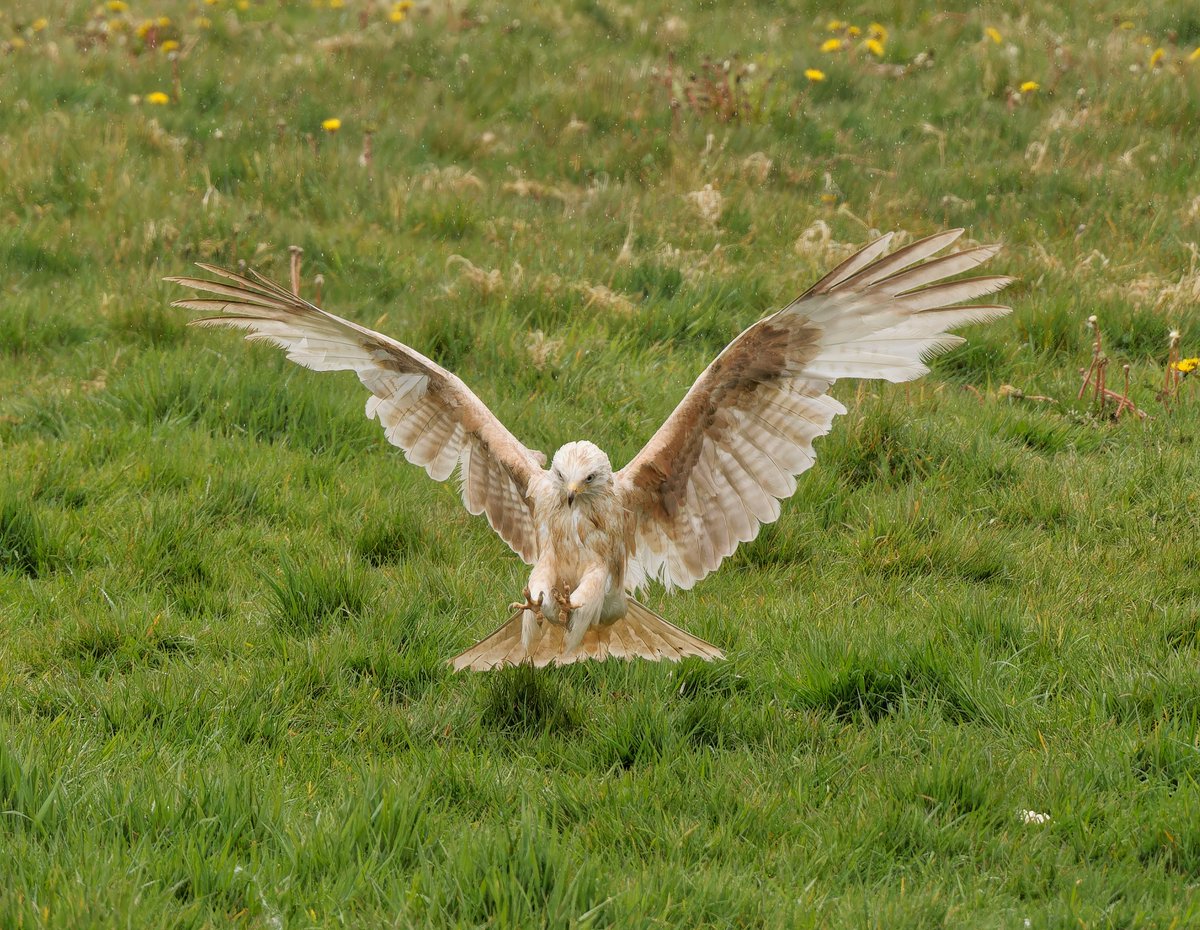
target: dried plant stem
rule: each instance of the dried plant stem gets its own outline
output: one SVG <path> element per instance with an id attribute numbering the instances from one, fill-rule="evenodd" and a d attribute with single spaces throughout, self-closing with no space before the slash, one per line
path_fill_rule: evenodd
<path id="1" fill-rule="evenodd" d="M 1097 377 L 1096 388 L 1096 396 L 1099 397 L 1100 388 L 1100 380 L 1102 376 L 1101 368 L 1103 363 L 1101 333 L 1096 315 L 1091 315 L 1086 322 L 1093 333 L 1093 351 L 1092 360 L 1077 395 L 1077 400 L 1081 400 L 1092 381 L 1093 376 Z"/>
<path id="2" fill-rule="evenodd" d="M 1119 419 L 1126 406 L 1132 406 L 1129 398 L 1130 366 L 1127 362 L 1123 367 L 1124 382 L 1122 395 L 1118 404 L 1115 416 Z"/>
<path id="3" fill-rule="evenodd" d="M 359 163 L 361 167 L 370 170 L 373 162 L 372 135 L 370 132 L 364 132 L 363 139 L 362 151 L 359 157 Z"/>
<path id="4" fill-rule="evenodd" d="M 1179 346 L 1181 335 L 1178 330 L 1172 330 L 1169 335 L 1169 347 L 1168 358 L 1164 377 L 1163 398 L 1164 404 L 1169 405 L 1177 394 L 1181 379 L 1181 374 L 1176 366 L 1179 360 Z"/>
<path id="5" fill-rule="evenodd" d="M 295 245 L 289 246 L 290 260 L 291 290 L 296 296 L 300 296 L 301 290 L 301 257 L 303 253 L 303 249 Z"/>

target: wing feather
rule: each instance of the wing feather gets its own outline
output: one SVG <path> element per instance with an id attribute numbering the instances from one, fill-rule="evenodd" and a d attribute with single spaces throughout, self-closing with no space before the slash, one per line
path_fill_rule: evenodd
<path id="1" fill-rule="evenodd" d="M 528 564 L 537 558 L 537 536 L 528 496 L 530 482 L 544 465 L 544 456 L 523 446 L 459 378 L 406 345 L 320 309 L 255 272 L 244 275 L 207 264 L 198 266 L 221 280 L 174 276 L 167 280 L 215 297 L 192 297 L 174 301 L 175 306 L 219 315 L 192 321 L 199 327 L 221 326 L 248 330 L 247 339 L 267 341 L 282 348 L 290 360 L 317 371 L 353 370 L 370 393 L 365 409 L 367 417 L 378 419 L 390 443 L 400 447 L 409 461 L 423 467 L 434 480 L 445 481 L 458 469 L 465 507 L 473 514 L 484 513 L 492 527 Z"/>
<path id="2" fill-rule="evenodd" d="M 851 377 L 906 381 L 926 373 L 928 359 L 963 342 L 948 330 L 1001 317 L 1010 311 L 1004 306 L 961 304 L 1001 289 L 1013 279 L 1000 275 L 945 281 L 994 257 L 999 246 L 981 246 L 939 256 L 963 231 L 950 229 L 886 254 L 890 236 L 879 238 L 829 272 L 798 300 L 745 330 L 705 370 L 658 432 L 617 476 L 617 487 L 634 522 L 627 586 L 634 590 L 653 580 L 687 589 L 714 569 L 741 543 L 754 538 L 762 524 L 778 519 L 781 501 L 795 492 L 796 478 L 816 460 L 813 444 L 847 408 L 826 392 L 840 378 Z"/>
<path id="3" fill-rule="evenodd" d="M 952 229 L 929 236 L 903 247 L 872 263 L 854 275 L 841 282 L 840 287 L 844 289 L 861 289 L 881 281 L 901 276 L 902 271 L 917 262 L 923 261 L 954 242 L 961 236 L 964 230 L 960 229 Z M 966 253 L 955 253 L 952 258 Z"/>

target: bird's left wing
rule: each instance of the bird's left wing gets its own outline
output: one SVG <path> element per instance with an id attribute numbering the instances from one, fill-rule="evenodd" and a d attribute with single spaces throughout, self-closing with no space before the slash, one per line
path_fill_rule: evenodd
<path id="1" fill-rule="evenodd" d="M 314 370 L 353 370 L 372 395 L 366 403 L 366 416 L 379 419 L 390 442 L 403 450 L 407 460 L 423 467 L 434 480 L 445 481 L 459 466 L 464 504 L 472 514 L 485 513 L 492 527 L 525 562 L 532 564 L 537 557 L 537 535 L 528 498 L 529 484 L 545 463 L 545 455 L 525 448 L 459 378 L 406 345 L 320 309 L 252 271 L 247 276 L 201 263 L 199 267 L 222 279 L 218 281 L 171 276 L 168 281 L 217 296 L 176 300 L 172 305 L 224 315 L 195 320 L 192 325 L 233 327 L 251 331 L 248 340 L 265 340 L 284 348 L 290 360 Z"/>
<path id="2" fill-rule="evenodd" d="M 996 276 L 944 281 L 991 258 L 999 246 L 983 246 L 931 259 L 960 235 L 962 229 L 936 234 L 885 256 L 891 235 L 876 240 L 833 270 L 794 303 L 744 330 L 704 371 L 669 418 L 633 460 L 616 475 L 617 488 L 632 519 L 633 535 L 626 586 L 633 590 L 652 580 L 687 589 L 716 568 L 742 542 L 754 539 L 761 525 L 778 519 L 781 501 L 795 492 L 796 479 L 815 459 L 813 440 L 828 433 L 835 415 L 846 412 L 842 404 L 826 393 L 838 377 L 877 378 L 897 382 L 914 379 L 929 371 L 923 361 L 963 341 L 947 330 L 1003 316 L 1008 307 L 959 304 L 1000 289 L 1012 279 Z"/>

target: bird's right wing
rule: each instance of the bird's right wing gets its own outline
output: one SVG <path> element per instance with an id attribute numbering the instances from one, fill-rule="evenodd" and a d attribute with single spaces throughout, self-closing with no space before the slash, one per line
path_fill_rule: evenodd
<path id="1" fill-rule="evenodd" d="M 884 256 L 891 236 L 881 237 L 838 266 L 795 302 L 746 329 L 708 366 L 658 432 L 616 478 L 627 511 L 634 515 L 627 587 L 635 589 L 652 580 L 688 589 L 780 513 L 780 501 L 795 492 L 796 477 L 815 461 L 814 439 L 826 434 L 844 406 L 826 392 L 837 379 L 847 377 L 908 381 L 927 373 L 925 360 L 963 341 L 947 330 L 1008 314 L 1008 307 L 961 304 L 1003 288 L 1012 279 L 998 276 L 943 280 L 974 268 L 994 255 L 999 246 L 984 246 L 932 258 L 963 232 L 955 230 L 934 235 Z"/>
<path id="2" fill-rule="evenodd" d="M 233 327 L 251 331 L 247 339 L 268 341 L 285 349 L 289 359 L 313 370 L 353 370 L 372 395 L 366 402 L 366 414 L 382 423 L 389 441 L 403 450 L 407 460 L 423 467 L 434 480 L 444 481 L 459 467 L 464 504 L 472 514 L 485 513 L 493 529 L 526 562 L 532 564 L 537 558 L 537 535 L 528 498 L 530 480 L 544 466 L 545 456 L 524 447 L 459 378 L 406 345 L 320 309 L 256 273 L 246 276 L 205 264 L 198 265 L 223 281 L 171 276 L 168 281 L 217 296 L 176 300 L 172 305 L 224 315 L 195 320 L 192 325 Z"/>

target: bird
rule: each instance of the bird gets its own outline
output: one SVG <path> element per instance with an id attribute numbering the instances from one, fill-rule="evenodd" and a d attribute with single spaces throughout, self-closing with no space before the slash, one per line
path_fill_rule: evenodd
<path id="1" fill-rule="evenodd" d="M 458 376 L 405 344 L 328 312 L 252 270 L 241 273 L 199 262 L 213 278 L 171 277 L 165 280 L 203 294 L 173 301 L 173 306 L 206 313 L 191 325 L 235 328 L 285 349 L 288 359 L 316 371 L 351 370 L 369 392 L 364 413 L 382 424 L 388 440 L 438 482 L 457 474 L 467 511 L 484 516 L 501 539 L 531 568 L 521 599 L 509 605 L 510 616 L 498 629 L 449 661 L 454 670 L 489 670 L 525 664 L 540 668 L 603 659 L 718 660 L 723 650 L 667 621 L 637 598 L 652 584 L 688 590 L 781 514 L 781 507 L 815 459 L 814 443 L 847 408 L 828 392 L 838 380 L 850 378 L 908 382 L 928 373 L 927 360 L 965 341 L 949 330 L 998 319 L 1011 311 L 1006 305 L 967 303 L 1000 290 L 1015 279 L 1002 275 L 959 277 L 997 255 L 999 244 L 948 250 L 964 231 L 953 228 L 889 251 L 894 234 L 881 235 L 833 268 L 798 298 L 746 328 L 707 366 L 648 443 L 619 470 L 599 446 L 584 439 L 565 443 L 550 458 L 520 442 Z"/>

